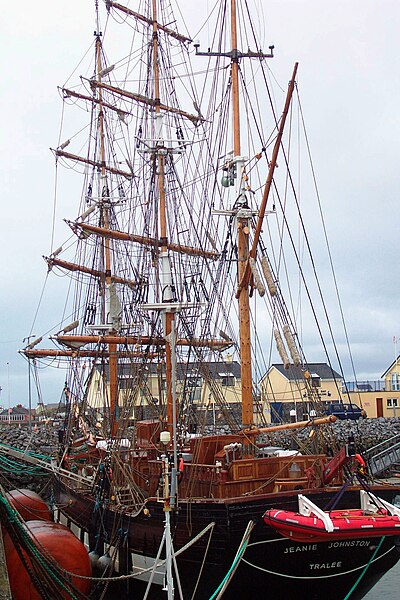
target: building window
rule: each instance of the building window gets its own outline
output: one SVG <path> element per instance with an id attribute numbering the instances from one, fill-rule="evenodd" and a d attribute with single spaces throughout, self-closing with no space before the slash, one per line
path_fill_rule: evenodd
<path id="1" fill-rule="evenodd" d="M 226 373 L 220 373 L 218 374 L 221 379 L 221 385 L 224 387 L 234 387 L 235 385 L 235 378 L 233 374 L 228 372 L 224 372 Z"/>
<path id="2" fill-rule="evenodd" d="M 187 380 L 187 387 L 190 388 L 202 388 L 202 381 L 201 377 L 189 376 Z"/>
<path id="3" fill-rule="evenodd" d="M 390 408 L 397 408 L 398 406 L 398 398 L 388 398 L 387 401 L 387 407 Z"/>
<path id="4" fill-rule="evenodd" d="M 314 388 L 321 387 L 321 380 L 320 376 L 316 373 L 311 373 L 311 386 Z"/>
<path id="5" fill-rule="evenodd" d="M 400 380 L 399 373 L 396 372 L 391 374 L 391 387 L 392 391 L 400 391 Z"/>

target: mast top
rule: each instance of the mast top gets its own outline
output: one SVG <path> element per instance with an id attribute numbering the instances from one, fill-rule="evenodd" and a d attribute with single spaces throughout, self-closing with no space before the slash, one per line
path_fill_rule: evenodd
<path id="1" fill-rule="evenodd" d="M 189 43 L 193 40 L 175 31 L 153 19 L 151 19 L 134 11 L 131 9 L 111 0 L 106 0 L 106 5 L 108 12 L 112 8 L 116 9 L 128 15 L 133 17 L 138 20 L 148 24 L 152 26 L 156 26 L 157 30 L 162 30 L 163 32 L 180 41 Z"/>
<path id="2" fill-rule="evenodd" d="M 213 52 L 209 50 L 206 52 L 201 52 L 199 49 L 201 44 L 197 41 L 194 42 L 195 52 L 197 56 L 218 56 L 222 57 L 224 56 L 229 58 L 233 61 L 238 62 L 242 58 L 273 58 L 274 56 L 273 52 L 274 48 L 274 45 L 269 46 L 270 53 L 264 53 L 260 50 L 254 52 L 249 50 L 246 52 L 242 52 L 237 49 L 233 49 L 227 52 Z"/>

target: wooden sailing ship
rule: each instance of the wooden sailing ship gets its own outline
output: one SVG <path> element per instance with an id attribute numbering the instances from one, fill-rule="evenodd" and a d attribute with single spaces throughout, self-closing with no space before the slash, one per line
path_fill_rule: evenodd
<path id="1" fill-rule="evenodd" d="M 32 341 L 22 352 L 30 362 L 68 365 L 63 396 L 66 420 L 60 431 L 59 468 L 54 471 L 54 492 L 60 520 L 75 530 L 94 556 L 113 555 L 116 569 L 156 586 L 155 598 L 170 575 L 160 555 L 167 515 L 177 564 L 176 585 L 185 598 L 265 594 L 265 590 L 297 599 L 327 596 L 333 580 L 342 597 L 356 584 L 359 598 L 399 559 L 393 535 L 384 538 L 374 561 L 370 564 L 372 540 L 353 538 L 354 545 L 337 547 L 325 542 L 300 547 L 264 525 L 262 516 L 267 508 L 295 509 L 300 488 L 320 507 L 336 497 L 355 465 L 351 448 L 339 450 L 331 425 L 335 418 L 326 417 L 299 341 L 294 318 L 284 301 L 279 273 L 280 257 L 270 249 L 268 215 L 275 220 L 282 207 L 278 230 L 288 226 L 287 202 L 277 195 L 277 155 L 290 167 L 284 128 L 291 113 L 297 69 L 295 64 L 280 117 L 265 118 L 268 88 L 257 105 L 256 89 L 268 83 L 268 61 L 274 53 L 260 50 L 250 23 L 240 23 L 246 14 L 239 0 L 221 1 L 214 38 L 207 52 L 177 29 L 170 1 L 148 0 L 137 10 L 106 0 L 106 22 L 100 26 L 100 8 L 96 2 L 97 27 L 94 38 L 94 66 L 76 87 L 61 87 L 64 104 L 83 107 L 82 117 L 90 115 L 88 128 L 74 122 L 78 134 L 54 148 L 55 161 L 77 171 L 84 180 L 77 219 L 67 221 L 74 239 L 46 256 L 49 271 L 68 274 L 73 285 L 68 291 L 69 309 L 51 337 L 53 348 L 41 348 L 42 337 Z M 271 334 L 285 368 L 301 368 L 306 399 L 319 416 L 289 425 L 270 425 L 260 403 L 260 371 L 267 362 L 255 361 L 269 333 L 264 328 L 267 314 L 272 317 Z M 123 59 L 107 62 L 103 44 L 114 20 L 133 34 Z M 293 433 L 306 430 L 313 432 L 300 443 L 299 451 L 287 454 L 269 450 L 275 432 L 283 428 Z M 355 506 L 358 485 L 347 486 L 338 503 Z M 83 148 L 80 138 L 84 131 L 88 139 L 86 154 L 67 149 L 70 144 Z M 393 503 L 395 490 L 383 485 L 378 495 Z M 251 308 L 260 314 L 263 328 L 253 320 Z M 232 377 L 232 365 L 239 365 L 239 377 Z M 236 379 L 233 385 L 222 385 L 224 377 Z M 313 565 L 333 565 L 315 571 Z M 298 584 L 307 579 L 307 590 Z"/>

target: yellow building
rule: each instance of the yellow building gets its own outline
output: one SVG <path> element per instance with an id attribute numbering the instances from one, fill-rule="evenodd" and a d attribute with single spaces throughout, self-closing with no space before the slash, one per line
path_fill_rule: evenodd
<path id="1" fill-rule="evenodd" d="M 240 404 L 241 392 L 241 370 L 238 362 L 228 359 L 224 361 L 200 363 L 181 363 L 177 364 L 176 391 L 179 405 L 185 405 L 188 410 L 211 410 L 217 413 L 225 407 L 235 404 Z M 154 416 L 158 415 L 160 405 L 165 407 L 166 399 L 166 389 L 165 366 L 150 363 L 143 369 L 143 365 L 121 364 L 119 368 L 119 406 L 130 407 L 129 418 L 143 418 L 144 413 L 151 418 L 151 409 L 154 408 Z M 88 406 L 100 413 L 104 412 L 104 404 L 109 395 L 109 383 L 108 366 L 105 369 L 96 366 L 91 373 L 88 389 L 87 398 Z"/>
<path id="2" fill-rule="evenodd" d="M 320 403 L 321 411 L 332 402 L 352 402 L 365 410 L 369 418 L 400 416 L 400 357 L 388 367 L 379 381 L 370 381 L 344 382 L 340 374 L 325 363 L 309 363 L 306 368 L 310 375 L 309 380 L 312 390 L 306 385 L 303 370 L 292 365 L 287 371 L 282 364 L 273 364 L 260 382 L 260 389 L 263 416 L 255 414 L 256 421 L 276 422 L 308 419 L 315 408 L 316 400 Z M 196 363 L 178 363 L 177 368 L 177 381 L 176 386 L 178 403 L 191 411 L 211 411 L 217 419 L 219 414 L 225 407 L 236 408 L 240 414 L 241 388 L 241 370 L 238 361 L 228 360 L 217 362 L 208 362 L 201 366 Z M 165 367 L 149 363 L 146 375 L 142 365 L 137 365 L 137 373 L 132 365 L 121 365 L 119 376 L 119 406 L 131 406 L 130 418 L 149 418 L 153 407 L 155 418 L 159 411 L 160 404 L 165 406 Z M 103 373 L 99 367 L 95 367 L 92 373 L 87 396 L 89 406 L 102 414 L 104 407 L 104 398 L 108 397 L 109 389 L 107 368 Z"/>
<path id="3" fill-rule="evenodd" d="M 311 375 L 311 385 L 315 387 L 316 395 L 323 405 L 327 405 L 332 402 L 354 403 L 365 410 L 369 418 L 386 417 L 400 417 L 400 355 L 387 369 L 380 380 L 368 381 L 344 382 L 341 376 L 325 363 L 309 363 L 306 368 Z M 310 400 L 302 369 L 291 366 L 289 370 L 285 370 L 282 364 L 273 364 L 261 381 L 261 391 L 264 415 L 268 422 L 291 421 L 290 411 L 295 410 L 295 419 L 300 420 L 308 418 L 315 402 Z"/>
<path id="4" fill-rule="evenodd" d="M 352 401 L 363 406 L 369 418 L 384 417 L 396 417 L 400 416 L 400 355 L 387 369 L 383 374 L 381 380 L 357 382 L 354 384 L 348 384 Z"/>
<path id="5" fill-rule="evenodd" d="M 273 364 L 260 382 L 264 416 L 268 422 L 290 421 L 292 416 L 297 420 L 309 419 L 310 411 L 315 410 L 315 398 L 325 403 L 336 402 L 341 399 L 342 383 L 342 377 L 326 363 L 310 363 L 304 370 L 299 367 L 292 365 L 286 370 L 283 364 Z M 310 394 L 310 386 L 306 385 L 304 374 L 305 370 L 310 374 L 309 380 L 312 390 Z"/>

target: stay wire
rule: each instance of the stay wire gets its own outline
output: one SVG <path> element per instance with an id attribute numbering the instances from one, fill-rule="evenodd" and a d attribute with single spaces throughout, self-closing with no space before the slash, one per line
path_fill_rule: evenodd
<path id="1" fill-rule="evenodd" d="M 321 204 L 320 196 L 315 174 L 314 165 L 312 159 L 307 133 L 304 121 L 304 117 L 297 87 L 296 89 L 300 113 L 310 164 L 320 215 L 322 225 L 332 274 L 337 299 L 342 321 L 344 331 L 354 377 L 356 381 L 355 365 L 354 364 L 353 357 L 350 346 L 349 338 L 342 305 L 339 293 L 336 275 L 335 271 L 327 233 L 326 226 Z M 346 391 L 348 395 L 349 393 L 346 385 Z"/>

